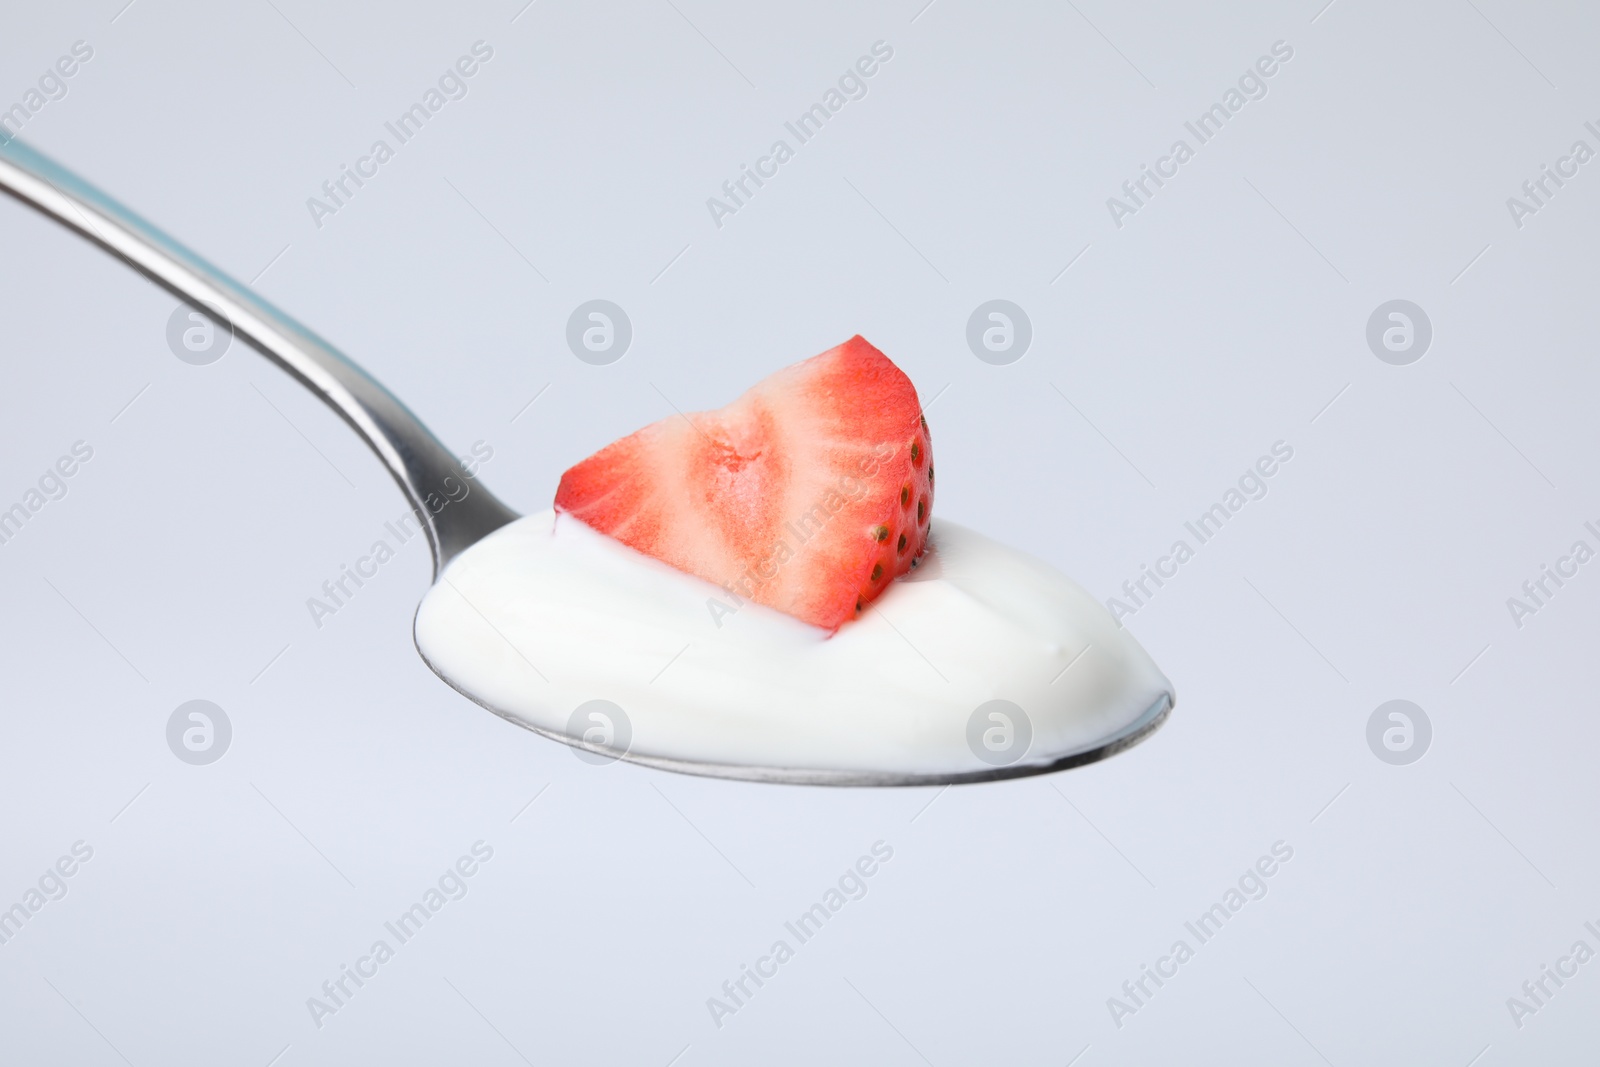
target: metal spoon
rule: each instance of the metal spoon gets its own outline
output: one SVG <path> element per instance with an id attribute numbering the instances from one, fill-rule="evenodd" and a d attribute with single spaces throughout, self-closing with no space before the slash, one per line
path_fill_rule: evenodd
<path id="1" fill-rule="evenodd" d="M 320 397 L 362 437 L 393 477 L 419 518 L 431 548 L 435 584 L 450 562 L 476 542 L 520 516 L 475 481 L 464 496 L 461 463 L 395 395 L 323 339 L 113 199 L 45 156 L 0 132 L 0 189 L 90 240 L 179 297 L 231 325 L 233 331 Z M 534 726 L 464 692 L 430 662 L 429 666 L 451 687 L 503 718 L 555 740 L 600 754 L 675 772 L 754 781 L 853 786 L 936 785 L 991 780 L 1051 772 L 1094 762 L 1134 745 L 1159 727 L 1172 709 L 1172 699 L 1165 694 L 1133 722 L 1091 745 L 1044 760 L 970 771 L 923 774 L 749 766 L 658 757 L 600 747 L 576 737 Z M 435 511 L 429 500 L 450 499 L 450 505 Z"/>

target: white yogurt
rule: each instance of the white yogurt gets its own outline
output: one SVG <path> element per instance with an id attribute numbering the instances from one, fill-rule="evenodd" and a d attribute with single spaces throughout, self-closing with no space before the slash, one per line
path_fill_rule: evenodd
<path id="1" fill-rule="evenodd" d="M 514 722 L 562 737 L 577 706 L 599 698 L 621 707 L 631 728 L 628 758 L 714 773 L 795 781 L 876 782 L 988 775 L 1051 764 L 1144 731 L 1171 706 L 1173 687 L 1135 640 L 1085 591 L 1046 564 L 953 523 L 938 519 L 924 562 L 833 635 L 753 602 L 726 613 L 734 600 L 722 589 L 637 552 L 565 515 L 546 510 L 504 527 L 455 558 L 419 606 L 415 624 L 417 647 L 433 668 L 464 693 Z M 998 699 L 1020 707 L 1026 722 L 990 718 L 989 709 L 970 725 L 979 706 Z"/>

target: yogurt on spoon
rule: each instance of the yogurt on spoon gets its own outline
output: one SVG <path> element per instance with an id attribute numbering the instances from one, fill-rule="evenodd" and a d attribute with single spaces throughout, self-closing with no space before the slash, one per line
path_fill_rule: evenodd
<path id="1" fill-rule="evenodd" d="M 626 719 L 603 707 L 578 721 L 576 734 L 597 728 L 596 748 L 623 749 L 636 761 L 712 774 L 724 764 L 742 778 L 842 784 L 990 778 L 1028 772 L 1137 740 L 1171 708 L 1172 686 L 1136 641 L 1089 594 L 1051 566 L 954 523 L 937 519 L 923 563 L 833 634 L 748 601 L 732 614 L 716 617 L 707 602 L 728 603 L 726 590 L 641 554 L 567 516 L 547 511 L 520 519 L 479 541 L 451 563 L 420 605 L 414 630 L 418 648 L 433 669 L 466 695 L 524 726 L 566 740 L 575 709 L 595 700 L 610 701 Z"/>

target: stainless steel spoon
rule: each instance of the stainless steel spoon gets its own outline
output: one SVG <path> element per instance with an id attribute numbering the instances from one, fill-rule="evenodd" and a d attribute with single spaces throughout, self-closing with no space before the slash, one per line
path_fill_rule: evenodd
<path id="1" fill-rule="evenodd" d="M 0 189 L 83 236 L 196 307 L 231 325 L 234 333 L 291 374 L 336 411 L 362 437 L 386 467 L 417 514 L 431 547 L 434 583 L 453 559 L 485 536 L 520 517 L 474 479 L 463 497 L 463 474 L 458 459 L 395 396 L 326 341 L 104 193 L 40 153 L 0 132 Z M 490 711 L 518 725 L 572 746 L 674 772 L 743 780 L 849 786 L 938 785 L 1009 778 L 1061 770 L 1103 759 L 1137 743 L 1164 723 L 1173 703 L 1164 695 L 1132 723 L 1088 746 L 1044 760 L 956 773 L 914 774 L 734 765 L 651 756 L 599 747 L 578 738 L 535 727 L 476 698 L 428 663 L 445 682 Z M 450 505 L 434 511 L 429 500 L 450 499 Z"/>

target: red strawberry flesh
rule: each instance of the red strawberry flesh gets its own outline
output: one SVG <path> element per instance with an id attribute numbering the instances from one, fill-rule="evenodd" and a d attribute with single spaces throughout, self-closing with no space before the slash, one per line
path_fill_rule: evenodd
<path id="1" fill-rule="evenodd" d="M 604 448 L 563 473 L 556 495 L 555 508 L 645 554 L 723 587 L 728 594 L 774 608 L 831 631 L 855 616 L 919 559 L 926 545 L 934 493 L 929 435 L 913 385 L 901 370 L 858 335 L 827 352 L 776 372 L 721 410 L 666 418 Z"/>

